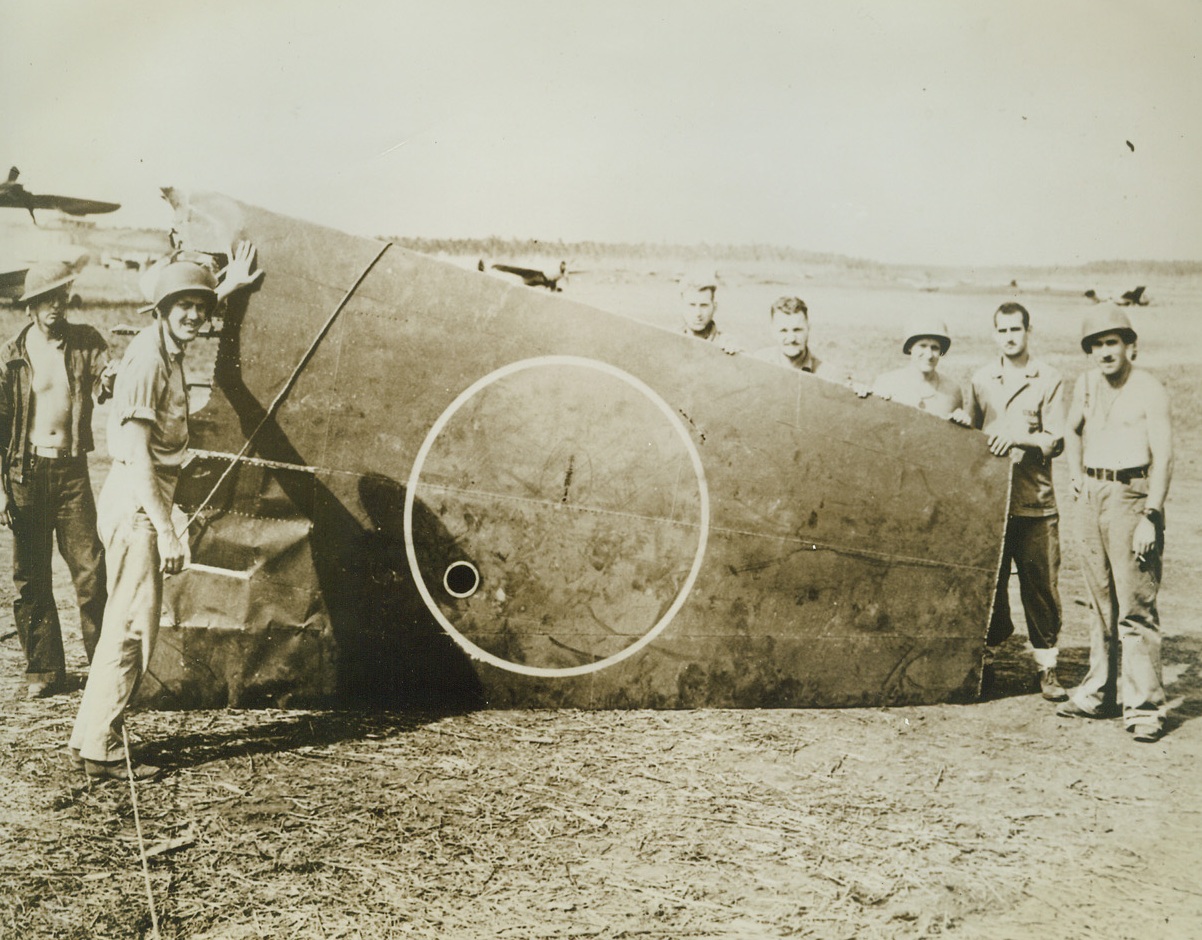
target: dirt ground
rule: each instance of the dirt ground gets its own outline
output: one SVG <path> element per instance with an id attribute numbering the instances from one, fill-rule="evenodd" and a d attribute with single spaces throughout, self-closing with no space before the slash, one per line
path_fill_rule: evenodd
<path id="1" fill-rule="evenodd" d="M 128 724 L 143 757 L 169 767 L 169 775 L 136 790 L 160 935 L 175 938 L 663 938 L 1190 937 L 1202 936 L 1202 721 L 1202 472 L 1199 468 L 1202 283 L 1182 280 L 1148 285 L 1153 304 L 1133 312 L 1147 366 L 1173 394 L 1178 458 L 1168 516 L 1168 548 L 1162 600 L 1165 681 L 1172 703 L 1167 735 L 1155 745 L 1134 744 L 1118 722 L 1059 719 L 1033 689 L 1033 667 L 1018 637 L 1005 644 L 996 694 L 969 705 L 844 710 L 628 712 L 522 711 L 439 714 L 292 711 L 136 712 Z M 10 619 L 11 581 L 0 577 L 0 936 L 18 938 L 128 938 L 154 935 L 127 784 L 87 785 L 62 752 L 81 693 L 25 702 L 22 657 Z M 900 324 L 910 310 L 934 309 L 948 318 L 954 345 L 941 370 L 960 379 L 990 354 L 989 317 L 997 303 L 1015 296 L 1033 311 L 1035 351 L 1073 379 L 1085 365 L 1075 341 L 1088 287 L 1115 296 L 1134 284 L 1084 283 L 1078 275 L 1008 288 L 1009 276 L 962 271 L 922 285 L 748 266 L 723 271 L 718 322 L 749 349 L 769 345 L 767 306 L 778 294 L 801 294 L 811 306 L 812 345 L 868 379 L 899 362 Z M 631 263 L 574 276 L 566 296 L 675 329 L 673 273 Z M 1064 516 L 1062 679 L 1079 681 L 1088 659 L 1084 590 L 1071 535 L 1071 498 L 1060 492 Z M 60 563 L 56 586 L 75 678 L 85 667 L 69 583 Z M 137 319 L 131 308 L 104 306 L 75 315 L 104 326 Z M 5 334 L 21 322 L 19 312 L 0 309 Z M 10 565 L 11 537 L 1 535 L 0 569 Z M 103 479 L 103 457 L 94 460 L 94 484 Z"/>

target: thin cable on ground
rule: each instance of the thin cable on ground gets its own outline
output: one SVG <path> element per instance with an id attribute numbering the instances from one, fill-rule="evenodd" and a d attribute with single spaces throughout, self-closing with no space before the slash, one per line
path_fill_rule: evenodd
<path id="1" fill-rule="evenodd" d="M 125 752 L 125 758 L 130 788 L 131 800 L 140 857 L 144 876 L 152 927 L 152 934 L 155 940 L 160 940 L 160 935 L 156 908 L 141 825 L 134 774 L 127 731 L 123 723 L 122 730 L 122 735 Z"/>

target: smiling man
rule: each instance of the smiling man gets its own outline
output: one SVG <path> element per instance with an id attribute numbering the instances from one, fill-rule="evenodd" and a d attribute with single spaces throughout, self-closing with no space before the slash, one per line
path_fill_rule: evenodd
<path id="1" fill-rule="evenodd" d="M 973 427 L 985 431 L 992 454 L 1012 460 L 1011 497 L 986 651 L 987 661 L 981 689 L 986 693 L 993 682 L 992 651 L 1014 632 L 1008 590 L 1012 564 L 1017 570 L 1023 609 L 1044 699 L 1061 702 L 1068 698 L 1057 676 L 1061 607 L 1058 588 L 1060 553 L 1058 509 L 1052 483 L 1052 460 L 1064 450 L 1064 413 L 1061 375 L 1049 366 L 1029 355 L 1030 313 L 1020 303 L 1002 303 L 993 316 L 994 338 L 1001 356 L 974 372 L 969 384 L 966 406 Z"/>
<path id="2" fill-rule="evenodd" d="M 52 587 L 52 553 L 55 540 L 74 582 L 85 654 L 90 662 L 98 640 L 105 603 L 104 553 L 96 531 L 96 513 L 86 455 L 93 449 L 92 414 L 94 401 L 103 400 L 107 345 L 97 330 L 87 325 L 70 323 L 65 314 L 76 271 L 71 265 L 53 262 L 30 267 L 21 299 L 32 321 L 2 350 L 3 375 L 0 379 L 0 477 L 0 525 L 12 526 L 13 538 L 14 619 L 27 664 L 28 698 L 42 698 L 65 690 L 65 657 L 58 613 Z"/>
<path id="3" fill-rule="evenodd" d="M 963 425 L 969 424 L 969 417 L 963 409 L 963 397 L 959 384 L 937 373 L 939 364 L 950 348 L 951 340 L 946 324 L 939 318 L 924 314 L 911 317 L 904 335 L 901 352 L 908 358 L 908 365 L 879 375 L 872 388 L 872 394 L 885 399 L 896 401 Z"/>
<path id="4" fill-rule="evenodd" d="M 98 524 L 108 560 L 108 603 L 93 663 L 70 742 L 71 752 L 88 776 L 99 779 L 125 776 L 125 755 L 121 731 L 125 711 L 152 656 L 160 620 L 163 577 L 183 570 L 185 546 L 171 519 L 176 482 L 188 451 L 188 395 L 184 364 L 184 353 L 224 297 L 258 279 L 250 274 L 254 256 L 253 245 L 239 245 L 220 288 L 210 269 L 190 261 L 176 261 L 163 267 L 157 277 L 154 298 L 155 321 L 131 340 L 116 376 L 108 428 L 108 446 L 114 462 L 99 499 Z M 158 774 L 158 768 L 142 764 L 134 766 L 135 777 L 148 778 Z"/>
<path id="5" fill-rule="evenodd" d="M 802 298 L 785 296 L 777 299 L 770 308 L 770 321 L 778 345 L 756 353 L 757 358 L 783 365 L 826 380 L 854 387 L 856 383 L 844 368 L 814 354 L 809 344 L 810 336 L 810 324 L 808 306 Z"/>
<path id="6" fill-rule="evenodd" d="M 1085 678 L 1056 713 L 1065 717 L 1103 718 L 1115 712 L 1120 702 L 1125 727 L 1140 742 L 1155 742 L 1163 732 L 1164 692 L 1160 659 L 1161 635 L 1156 601 L 1161 579 L 1165 521 L 1164 508 L 1172 476 L 1173 454 L 1169 398 L 1161 382 L 1135 365 L 1137 336 L 1125 312 L 1113 307 L 1092 312 L 1083 323 L 1081 345 L 1094 366 L 1077 380 L 1067 420 L 1066 455 L 1078 509 L 1084 572 L 1092 608 L 1090 666 Z"/>

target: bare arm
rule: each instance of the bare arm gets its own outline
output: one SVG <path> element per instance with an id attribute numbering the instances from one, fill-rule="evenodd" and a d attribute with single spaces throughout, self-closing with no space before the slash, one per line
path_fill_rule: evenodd
<path id="1" fill-rule="evenodd" d="M 157 534 L 161 570 L 170 575 L 182 570 L 184 559 L 184 548 L 171 523 L 171 504 L 163 498 L 156 481 L 150 447 L 151 424 L 141 419 L 129 419 L 124 425 L 130 455 L 134 494 L 153 524 Z"/>
<path id="2" fill-rule="evenodd" d="M 12 521 L 9 505 L 9 484 L 6 460 L 2 449 L 0 449 L 0 526 L 9 527 Z"/>
<path id="3" fill-rule="evenodd" d="M 1077 380 L 1065 423 L 1064 438 L 1064 452 L 1074 496 L 1079 496 L 1082 488 L 1083 468 L 1082 456 L 1083 452 L 1082 432 L 1084 425 L 1084 390 L 1085 376 L 1081 375 Z"/>
<path id="4" fill-rule="evenodd" d="M 1163 512 L 1171 481 L 1174 459 L 1171 430 L 1170 406 L 1167 394 L 1159 387 L 1149 406 L 1147 415 L 1149 447 L 1151 454 L 1151 461 L 1149 475 L 1149 490 L 1145 507 Z"/>
<path id="5" fill-rule="evenodd" d="M 1145 504 L 1145 512 L 1155 513 L 1155 519 L 1144 516 L 1137 525 L 1132 536 L 1132 550 L 1142 559 L 1156 550 L 1164 521 L 1163 511 L 1171 480 L 1173 465 L 1173 455 L 1170 410 L 1168 398 L 1162 387 L 1157 384 L 1150 396 L 1146 413 L 1148 440 L 1151 457 L 1148 493 Z"/>

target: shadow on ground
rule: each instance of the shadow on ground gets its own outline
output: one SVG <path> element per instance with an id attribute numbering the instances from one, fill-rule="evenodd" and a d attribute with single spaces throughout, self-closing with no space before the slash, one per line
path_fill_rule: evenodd
<path id="1" fill-rule="evenodd" d="M 456 712 L 420 712 L 339 710 L 307 712 L 281 717 L 262 715 L 263 720 L 256 722 L 251 711 L 219 714 L 213 725 L 225 725 L 201 731 L 182 731 L 168 736 L 165 741 L 145 744 L 136 751 L 138 759 L 169 769 L 177 769 L 236 758 L 285 752 L 304 747 L 325 746 L 343 741 L 388 737 L 412 732 Z"/>

